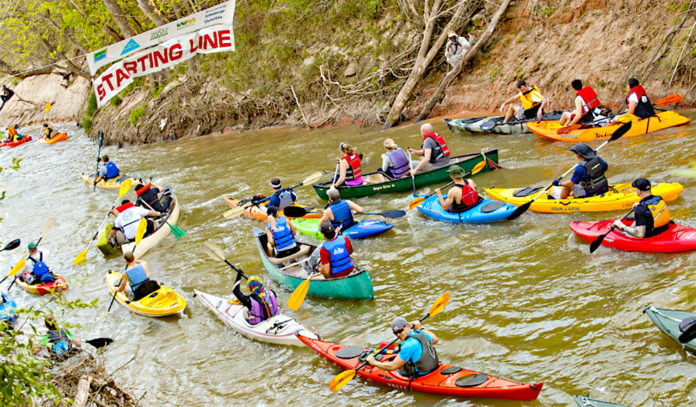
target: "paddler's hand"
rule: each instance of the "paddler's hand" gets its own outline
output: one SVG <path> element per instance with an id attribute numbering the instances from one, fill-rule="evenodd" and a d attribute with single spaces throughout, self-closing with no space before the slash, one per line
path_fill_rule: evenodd
<path id="1" fill-rule="evenodd" d="M 439 198 L 442 199 L 443 199 L 443 196 L 440 188 L 437 188 L 435 191 Z"/>
<path id="2" fill-rule="evenodd" d="M 537 116 L 538 120 L 541 120 L 543 115 L 542 109 L 540 108 L 537 113 Z"/>
<path id="3" fill-rule="evenodd" d="M 412 327 L 412 330 L 420 330 L 422 329 L 422 325 L 420 321 L 421 320 L 416 320 L 411 323 Z"/>
<path id="4" fill-rule="evenodd" d="M 374 366 L 377 361 L 374 354 L 369 354 L 371 355 L 368 355 L 365 361 L 369 364 Z"/>
<path id="5" fill-rule="evenodd" d="M 503 103 L 499 109 L 500 112 L 502 113 L 504 111 L 504 107 L 506 106 L 505 102 L 504 105 Z"/>
<path id="6" fill-rule="evenodd" d="M 621 220 L 615 220 L 612 225 L 618 229 L 623 230 L 624 226 L 625 226 Z"/>

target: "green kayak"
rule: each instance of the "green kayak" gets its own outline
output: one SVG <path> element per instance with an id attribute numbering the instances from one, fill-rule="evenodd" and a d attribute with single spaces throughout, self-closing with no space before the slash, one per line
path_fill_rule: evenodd
<path id="1" fill-rule="evenodd" d="M 99 249 L 105 256 L 110 257 L 118 255 L 122 253 L 120 246 L 112 246 L 108 241 L 108 236 L 112 228 L 113 224 L 107 224 L 99 233 L 97 242 L 97 246 Z"/>
<path id="2" fill-rule="evenodd" d="M 342 185 L 338 187 L 342 199 L 354 198 L 368 196 L 390 192 L 395 192 L 412 191 L 413 186 L 411 177 L 407 177 L 383 182 L 372 182 L 371 180 L 377 178 L 379 172 L 366 173 L 362 176 L 366 180 L 363 184 L 356 186 L 350 186 Z M 418 173 L 415 177 L 416 188 L 436 183 L 451 181 L 447 171 L 449 165 L 426 172 Z M 484 153 L 471 153 L 450 158 L 450 165 L 456 165 L 468 172 L 472 170 L 478 163 L 484 160 Z M 313 184 L 315 191 L 321 199 L 328 200 L 327 191 L 332 185 L 331 181 L 324 182 Z M 498 150 L 496 149 L 485 152 L 485 158 L 497 164 L 498 162 Z M 485 172 L 492 169 L 489 162 L 480 172 Z"/>
<path id="3" fill-rule="evenodd" d="M 590 398 L 586 396 L 574 396 L 574 399 L 578 407 L 624 407 L 623 405 L 607 402 L 602 401 Z"/>
<path id="4" fill-rule="evenodd" d="M 680 323 L 687 318 L 696 317 L 696 313 L 660 308 L 651 305 L 643 307 L 643 312 L 650 318 L 659 329 L 686 350 L 696 355 L 696 339 L 693 339 L 685 343 L 679 342 L 679 336 L 683 333 L 680 329 Z"/>
<path id="5" fill-rule="evenodd" d="M 361 239 L 376 235 L 385 232 L 393 227 L 393 225 L 382 221 L 372 220 L 362 220 L 341 231 L 341 235 L 353 239 Z M 298 232 L 318 239 L 323 241 L 324 238 L 320 231 L 320 219 L 295 218 L 291 220 L 291 222 Z"/>

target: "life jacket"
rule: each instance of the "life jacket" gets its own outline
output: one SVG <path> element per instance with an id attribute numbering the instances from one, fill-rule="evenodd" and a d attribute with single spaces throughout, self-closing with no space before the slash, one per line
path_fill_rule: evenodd
<path id="1" fill-rule="evenodd" d="M 581 181 L 581 184 L 585 190 L 588 197 L 605 192 L 608 188 L 608 181 L 604 174 L 606 170 L 599 157 L 595 155 L 592 159 L 583 161 L 582 165 L 586 171 L 589 179 Z"/>
<path id="2" fill-rule="evenodd" d="M 126 210 L 135 206 L 134 203 L 130 202 L 126 202 L 128 203 L 119 206 L 115 208 L 119 213 L 123 213 Z"/>
<path id="3" fill-rule="evenodd" d="M 452 206 L 451 206 L 449 211 L 456 213 L 462 212 L 474 206 L 479 202 L 480 198 L 478 194 L 475 189 L 471 187 L 468 183 L 462 184 L 456 184 L 455 182 L 454 187 L 458 187 L 462 189 L 462 197 L 460 203 L 453 202 Z"/>
<path id="4" fill-rule="evenodd" d="M 276 297 L 273 291 L 264 289 L 260 295 L 250 295 L 249 299 L 251 303 L 251 308 L 249 311 L 249 317 L 248 322 L 253 325 L 255 325 L 276 315 L 280 312 L 279 311 Z"/>
<path id="5" fill-rule="evenodd" d="M 10 126 L 8 129 L 9 136 L 14 140 L 12 141 L 16 141 L 17 132 L 14 126 Z"/>
<path id="6" fill-rule="evenodd" d="M 581 116 L 584 116 L 588 113 L 592 111 L 601 105 L 596 94 L 594 90 L 590 86 L 586 86 L 576 93 L 576 96 L 579 96 L 582 100 L 582 112 Z"/>
<path id="7" fill-rule="evenodd" d="M 355 223 L 349 204 L 346 201 L 340 200 L 332 204 L 328 207 L 331 209 L 334 218 L 331 222 L 333 228 L 340 227 L 344 230 L 351 226 Z"/>
<path id="8" fill-rule="evenodd" d="M 386 154 L 389 158 L 393 166 L 389 168 L 389 172 L 390 171 L 394 178 L 399 178 L 409 171 L 410 167 L 410 162 L 405 152 L 400 147 L 393 151 L 387 151 Z"/>
<path id="9" fill-rule="evenodd" d="M 671 219 L 668 209 L 664 200 L 659 196 L 653 196 L 648 199 L 640 203 L 644 206 L 650 211 L 653 218 L 653 230 L 664 226 L 670 223 Z M 646 231 L 646 236 L 651 231 Z"/>
<path id="10" fill-rule="evenodd" d="M 330 256 L 331 275 L 334 276 L 338 275 L 354 267 L 354 265 L 350 258 L 350 254 L 347 249 L 344 237 L 338 237 L 331 240 L 323 242 L 322 247 L 329 252 Z"/>
<path id="11" fill-rule="evenodd" d="M 71 339 L 69 335 L 61 327 L 60 332 L 53 330 L 49 330 L 46 335 L 47 342 L 50 350 L 57 356 L 59 356 L 72 348 Z"/>
<path id="12" fill-rule="evenodd" d="M 440 158 L 451 155 L 448 147 L 443 136 L 438 133 L 432 132 L 422 137 L 423 144 L 427 138 L 433 138 L 437 142 L 438 146 L 431 152 L 430 163 L 434 163 Z"/>
<path id="13" fill-rule="evenodd" d="M 354 153 L 347 156 L 343 156 L 341 159 L 346 161 L 349 165 L 346 174 L 345 180 L 350 181 L 358 181 L 362 182 L 362 179 L 360 163 L 360 158 L 358 154 Z"/>
<path id="14" fill-rule="evenodd" d="M 166 209 L 162 207 L 158 193 L 159 190 L 151 188 L 151 184 L 149 183 L 136 191 L 136 194 L 139 199 L 139 205 L 149 209 L 148 206 L 154 210 L 160 212 L 162 212 Z M 142 203 L 146 203 L 148 205 L 140 204 Z"/>
<path id="15" fill-rule="evenodd" d="M 633 94 L 637 95 L 638 102 L 636 106 L 633 114 L 642 119 L 645 119 L 652 116 L 655 116 L 656 114 L 648 98 L 645 89 L 640 85 L 631 88 L 626 100 L 626 103 L 629 104 L 628 99 Z"/>
<path id="16" fill-rule="evenodd" d="M 524 109 L 527 110 L 540 104 L 542 102 L 533 102 L 533 96 L 535 95 L 540 99 L 543 97 L 540 92 L 536 85 L 532 85 L 526 92 L 524 92 L 520 95 L 520 99 Z"/>
<path id="17" fill-rule="evenodd" d="M 278 197 L 279 201 L 278 210 L 284 209 L 292 205 L 293 204 L 292 193 L 290 190 L 282 189 L 280 189 L 273 194 Z"/>
<path id="18" fill-rule="evenodd" d="M 269 223 L 266 227 L 272 232 L 276 251 L 286 250 L 296 247 L 296 242 L 294 236 L 291 229 L 288 224 L 287 220 L 284 216 L 280 216 L 279 218 L 275 220 L 275 229 L 273 229 Z"/>
<path id="19" fill-rule="evenodd" d="M 418 341 L 420 344 L 422 351 L 420 358 L 416 362 L 410 361 L 404 366 L 404 370 L 407 376 L 413 378 L 424 375 L 433 371 L 438 368 L 439 364 L 437 353 L 427 335 L 422 331 L 414 331 L 409 334 L 408 340 L 412 338 Z"/>
<path id="20" fill-rule="evenodd" d="M 114 223 L 114 227 L 121 231 L 126 239 L 132 239 L 135 237 L 135 233 L 131 238 L 126 233 L 126 227 L 135 223 L 139 223 L 142 217 L 136 214 L 132 209 L 137 207 L 132 203 L 128 203 L 118 207 L 117 209 L 122 208 L 124 209 L 117 218 L 117 221 L 120 217 L 125 222 L 122 226 L 118 227 Z M 137 228 L 136 233 L 137 235 Z"/>
<path id="21" fill-rule="evenodd" d="M 106 168 L 106 176 L 105 178 L 107 181 L 118 177 L 120 173 L 117 167 L 113 162 L 110 161 L 104 164 Z"/>
<path id="22" fill-rule="evenodd" d="M 49 127 L 45 127 L 47 128 L 44 128 L 44 135 L 47 137 L 45 138 L 50 138 L 50 136 L 53 131 L 54 130 Z"/>
<path id="23" fill-rule="evenodd" d="M 33 277 L 31 282 L 27 282 L 33 285 L 34 284 L 46 284 L 55 281 L 55 277 L 53 275 L 50 271 L 49 267 L 42 261 L 43 257 L 43 253 L 39 251 L 39 259 L 38 261 L 31 256 L 28 256 L 28 259 L 32 261 L 33 265 L 31 273 Z"/>
<path id="24" fill-rule="evenodd" d="M 134 293 L 140 285 L 149 280 L 149 277 L 146 275 L 145 270 L 142 264 L 138 264 L 138 265 L 132 268 L 125 271 L 130 281 L 130 285 L 131 289 Z"/>

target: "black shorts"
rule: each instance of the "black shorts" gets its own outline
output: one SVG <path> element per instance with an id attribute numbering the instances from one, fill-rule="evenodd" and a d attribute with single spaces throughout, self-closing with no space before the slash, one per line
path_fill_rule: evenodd
<path id="1" fill-rule="evenodd" d="M 540 107 L 541 107 L 541 103 L 527 109 L 524 110 L 523 114 L 526 119 L 531 119 L 536 118 Z"/>

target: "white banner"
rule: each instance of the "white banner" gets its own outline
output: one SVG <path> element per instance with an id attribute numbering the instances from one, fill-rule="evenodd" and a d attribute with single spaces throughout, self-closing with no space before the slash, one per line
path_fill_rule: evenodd
<path id="1" fill-rule="evenodd" d="M 162 70 L 187 60 L 199 53 L 203 54 L 230 51 L 235 51 L 234 43 L 233 28 L 229 26 L 214 26 L 216 27 L 205 28 L 196 33 L 178 37 L 140 52 L 114 64 L 93 80 L 98 107 L 102 106 L 110 99 L 133 82 L 133 78 L 142 76 Z"/>
<path id="2" fill-rule="evenodd" d="M 108 65 L 136 52 L 168 41 L 181 35 L 196 32 L 203 28 L 218 25 L 232 26 L 235 8 L 235 0 L 227 2 L 193 14 L 183 18 L 129 38 L 96 51 L 87 54 L 87 60 L 91 76 L 94 76 L 99 68 Z"/>

